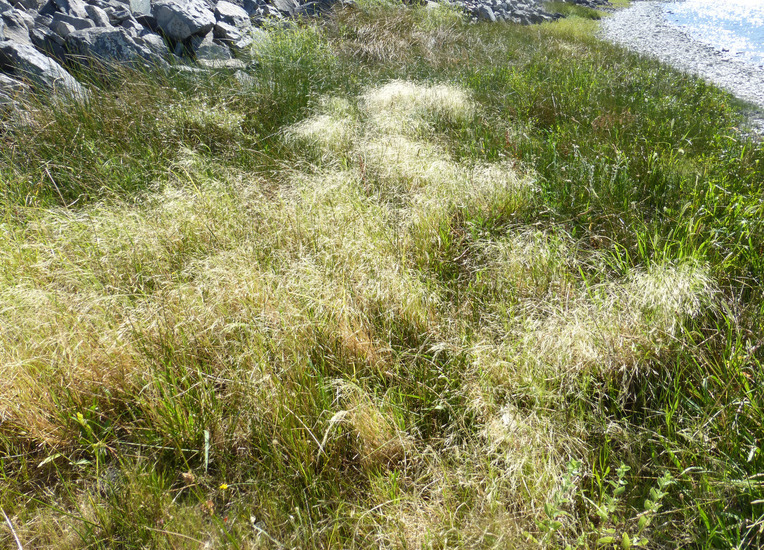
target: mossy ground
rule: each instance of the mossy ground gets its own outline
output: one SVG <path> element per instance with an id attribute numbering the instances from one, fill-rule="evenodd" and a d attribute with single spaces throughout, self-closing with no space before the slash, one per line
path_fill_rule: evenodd
<path id="1" fill-rule="evenodd" d="M 737 102 L 717 88 L 594 39 L 595 19 L 576 17 L 536 27 L 470 24 L 452 10 L 361 3 L 355 8 L 272 32 L 250 53 L 258 66 L 245 81 L 225 72 L 202 75 L 138 74 L 117 68 L 90 76 L 93 94 L 85 104 L 65 106 L 30 96 L 23 116 L 4 114 L 0 146 L 0 480 L 3 546 L 31 548 L 468 548 L 756 547 L 764 524 L 762 350 L 764 334 L 764 149 L 737 132 L 743 122 Z"/>

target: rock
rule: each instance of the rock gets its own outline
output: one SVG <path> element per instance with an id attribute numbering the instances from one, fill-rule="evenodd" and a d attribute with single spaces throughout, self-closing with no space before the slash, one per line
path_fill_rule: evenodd
<path id="1" fill-rule="evenodd" d="M 34 48 L 34 46 L 7 41 L 0 44 L 0 71 L 10 72 L 14 75 L 30 82 L 37 86 L 76 98 L 86 98 L 86 92 L 78 82 L 60 65 Z"/>
<path id="2" fill-rule="evenodd" d="M 234 77 L 239 83 L 243 87 L 252 87 L 255 83 L 255 79 L 249 74 L 242 70 L 238 70 L 234 73 Z"/>
<path id="3" fill-rule="evenodd" d="M 217 22 L 224 22 L 236 27 L 251 27 L 251 21 L 249 15 L 245 9 L 228 1 L 220 0 L 216 6 L 214 14 Z"/>
<path id="4" fill-rule="evenodd" d="M 9 11 L 15 9 L 13 5 L 7 1 L 5 0 L 0 0 L 0 14 L 5 13 L 3 12 Z"/>
<path id="5" fill-rule="evenodd" d="M 40 24 L 35 27 L 30 33 L 30 37 L 35 47 L 42 52 L 53 58 L 62 62 L 65 60 L 66 55 L 65 42 L 64 38 L 53 31 L 46 25 Z"/>
<path id="6" fill-rule="evenodd" d="M 1 18 L 0 20 L 0 42 L 4 41 L 5 39 L 4 31 L 5 25 L 4 21 Z"/>
<path id="7" fill-rule="evenodd" d="M 22 8 L 33 11 L 38 11 L 45 1 L 37 0 L 14 0 L 13 3 L 15 5 Z"/>
<path id="8" fill-rule="evenodd" d="M 216 60 L 225 60 L 230 59 L 233 57 L 229 48 L 214 42 L 212 35 L 208 35 L 205 37 L 201 38 L 197 36 L 191 39 L 191 48 L 197 60 L 207 60 L 211 61 Z"/>
<path id="9" fill-rule="evenodd" d="M 60 36 L 66 38 L 71 32 L 91 28 L 95 26 L 91 20 L 87 18 L 81 18 L 67 15 L 63 13 L 58 12 L 53 15 L 50 25 L 50 28 Z"/>
<path id="10" fill-rule="evenodd" d="M 129 0 L 129 7 L 131 12 L 135 15 L 151 15 L 152 12 L 151 7 L 151 0 Z"/>
<path id="11" fill-rule="evenodd" d="M 143 46 L 138 44 L 129 37 L 125 29 L 118 27 L 114 28 L 93 28 L 73 32 L 66 39 L 67 45 L 72 54 L 81 56 L 86 59 L 94 58 L 104 61 L 125 63 L 129 64 L 142 60 L 154 64 L 165 64 L 165 61 Z"/>
<path id="12" fill-rule="evenodd" d="M 104 10 L 108 17 L 111 25 L 114 26 L 120 25 L 124 21 L 133 18 L 133 14 L 127 7 L 123 6 L 115 7 L 117 6 L 107 6 Z"/>
<path id="13" fill-rule="evenodd" d="M 163 38 L 156 34 L 148 32 L 146 32 L 141 36 L 134 38 L 135 43 L 142 45 L 156 55 L 163 58 L 170 54 L 168 47 Z"/>
<path id="14" fill-rule="evenodd" d="M 248 13 L 241 7 L 223 0 L 218 3 L 215 10 L 216 24 L 213 31 L 214 37 L 236 49 L 244 49 L 252 43 L 252 23 Z"/>
<path id="15" fill-rule="evenodd" d="M 30 29 L 34 27 L 34 19 L 23 10 L 12 8 L 0 14 L 0 18 L 4 24 L 4 39 L 18 43 L 31 45 L 30 33 Z"/>
<path id="16" fill-rule="evenodd" d="M 87 4 L 82 0 L 53 0 L 58 10 L 68 15 L 80 18 L 87 18 L 88 14 L 86 8 Z"/>
<path id="17" fill-rule="evenodd" d="M 332 7 L 337 3 L 337 0 L 314 0 L 316 1 L 311 1 L 299 6 L 295 11 L 295 16 L 318 16 L 331 11 Z"/>
<path id="18" fill-rule="evenodd" d="M 146 31 L 144 27 L 134 19 L 130 18 L 122 22 L 121 27 L 125 29 L 128 35 L 132 38 L 140 37 L 142 33 Z"/>
<path id="19" fill-rule="evenodd" d="M 202 0 L 157 0 L 154 5 L 154 14 L 156 18 L 158 27 L 172 40 L 182 41 L 194 35 L 205 35 L 215 26 L 215 15 Z"/>
<path id="20" fill-rule="evenodd" d="M 272 5 L 280 12 L 286 15 L 293 16 L 299 4 L 294 0 L 273 0 Z"/>
<path id="21" fill-rule="evenodd" d="M 90 18 L 93 22 L 96 27 L 111 27 L 111 21 L 109 16 L 104 9 L 94 5 L 89 5 L 85 8 Z"/>
<path id="22" fill-rule="evenodd" d="M 18 101 L 21 96 L 30 93 L 30 87 L 22 82 L 0 73 L 0 107 L 6 108 L 18 106 Z"/>
<path id="23" fill-rule="evenodd" d="M 496 18 L 492 8 L 486 5 L 481 5 L 477 11 L 477 16 L 479 20 L 494 22 L 496 22 Z"/>

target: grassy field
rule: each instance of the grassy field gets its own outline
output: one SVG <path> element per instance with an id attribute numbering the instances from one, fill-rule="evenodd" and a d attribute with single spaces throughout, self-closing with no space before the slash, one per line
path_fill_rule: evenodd
<path id="1" fill-rule="evenodd" d="M 273 29 L 253 50 L 250 74 L 143 74 L 115 68 L 86 75 L 93 93 L 86 103 L 64 105 L 41 96 L 25 98 L 24 114 L 0 114 L 0 538 L 2 548 L 754 548 L 764 543 L 764 295 L 764 146 L 740 136 L 742 105 L 713 86 L 594 39 L 598 14 L 582 10 L 557 23 L 531 27 L 471 24 L 449 8 L 402 7 L 368 1 L 324 19 Z"/>

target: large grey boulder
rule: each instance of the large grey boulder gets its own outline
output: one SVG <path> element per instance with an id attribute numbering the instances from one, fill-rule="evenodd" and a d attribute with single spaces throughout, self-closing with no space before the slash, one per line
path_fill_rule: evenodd
<path id="1" fill-rule="evenodd" d="M 134 39 L 140 36 L 146 29 L 136 20 L 131 18 L 122 22 L 120 26 L 125 29 L 130 37 Z"/>
<path id="2" fill-rule="evenodd" d="M 0 13 L 3 13 L 10 10 L 14 9 L 14 7 L 11 3 L 6 0 L 0 0 Z"/>
<path id="3" fill-rule="evenodd" d="M 138 44 L 143 46 L 156 55 L 163 58 L 169 55 L 169 49 L 163 38 L 156 34 L 145 32 L 143 34 L 133 40 Z"/>
<path id="4" fill-rule="evenodd" d="M 496 22 L 496 17 L 491 7 L 486 5 L 482 5 L 478 8 L 477 15 L 479 20 L 489 21 L 492 22 Z"/>
<path id="5" fill-rule="evenodd" d="M 251 27 L 251 21 L 249 15 L 245 9 L 240 6 L 224 0 L 220 0 L 216 6 L 214 14 L 217 22 L 222 22 L 227 23 L 236 27 Z"/>
<path id="6" fill-rule="evenodd" d="M 86 8 L 89 18 L 94 24 L 94 26 L 99 27 L 108 27 L 112 26 L 111 23 L 110 18 L 106 11 L 100 7 L 95 5 L 88 5 Z"/>
<path id="7" fill-rule="evenodd" d="M 129 0 L 129 7 L 131 11 L 134 15 L 150 15 L 152 11 L 151 6 L 151 0 Z"/>
<path id="8" fill-rule="evenodd" d="M 93 28 L 72 32 L 66 39 L 68 48 L 72 55 L 82 56 L 83 60 L 95 59 L 112 62 L 131 63 L 142 60 L 154 64 L 165 64 L 163 60 L 144 46 L 138 44 L 129 37 L 125 29 L 117 27 L 115 28 Z"/>
<path id="9" fill-rule="evenodd" d="M 278 11 L 286 15 L 293 16 L 299 4 L 296 0 L 273 0 L 272 4 Z"/>
<path id="10" fill-rule="evenodd" d="M 124 21 L 133 17 L 133 15 L 129 9 L 129 8 L 123 5 L 124 6 L 107 6 L 102 8 L 105 12 L 109 18 L 109 21 L 112 26 L 116 26 L 120 24 Z"/>
<path id="11" fill-rule="evenodd" d="M 23 8 L 29 10 L 37 11 L 41 7 L 44 2 L 40 0 L 13 0 L 12 3 L 17 7 Z"/>
<path id="12" fill-rule="evenodd" d="M 330 12 L 338 0 L 314 0 L 301 5 L 295 10 L 295 16 L 318 16 Z M 430 4 L 438 5 L 433 2 L 428 2 L 427 7 L 431 9 Z"/>
<path id="13" fill-rule="evenodd" d="M 87 8 L 86 10 L 87 5 L 83 0 L 53 0 L 59 11 L 68 15 L 80 18 L 88 18 Z"/>
<path id="14" fill-rule="evenodd" d="M 71 32 L 91 28 L 96 25 L 88 18 L 81 18 L 57 12 L 52 17 L 49 27 L 60 36 L 66 38 Z"/>
<path id="15" fill-rule="evenodd" d="M 224 0 L 221 0 L 217 5 L 215 10 L 216 24 L 213 31 L 215 38 L 230 45 L 232 47 L 238 49 L 242 49 L 248 46 L 252 43 L 252 23 L 248 13 L 241 7 Z"/>
<path id="16" fill-rule="evenodd" d="M 30 30 L 34 25 L 34 19 L 25 12 L 19 9 L 13 8 L 3 12 L 0 16 L 4 24 L 4 35 L 5 39 L 19 43 L 31 45 Z"/>
<path id="17" fill-rule="evenodd" d="M 0 71 L 9 72 L 17 77 L 41 87 L 77 98 L 83 98 L 87 95 L 82 87 L 61 65 L 37 50 L 34 46 L 7 41 L 0 43 Z"/>
<path id="18" fill-rule="evenodd" d="M 171 39 L 180 41 L 185 40 L 193 35 L 206 35 L 215 25 L 215 15 L 202 0 L 156 0 L 154 4 L 154 14 L 159 28 Z"/>
<path id="19" fill-rule="evenodd" d="M 65 39 L 49 28 L 48 24 L 40 23 L 30 32 L 30 37 L 34 46 L 40 51 L 57 60 L 64 61 L 66 57 Z"/>

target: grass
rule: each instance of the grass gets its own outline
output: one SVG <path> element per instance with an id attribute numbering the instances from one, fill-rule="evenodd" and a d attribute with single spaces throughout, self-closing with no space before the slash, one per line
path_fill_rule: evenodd
<path id="1" fill-rule="evenodd" d="M 704 82 L 593 39 L 596 20 L 577 17 L 535 27 L 471 24 L 452 10 L 364 3 L 321 20 L 274 28 L 250 55 L 258 62 L 247 78 L 221 71 L 200 75 L 140 73 L 118 68 L 90 77 L 91 99 L 62 108 L 39 95 L 24 98 L 24 116 L 2 114 L 0 253 L 0 507 L 7 516 L 0 531 L 2 546 L 32 548 L 447 548 L 751 548 L 759 546 L 764 516 L 761 476 L 764 252 L 762 144 L 742 137 L 740 103 Z"/>

